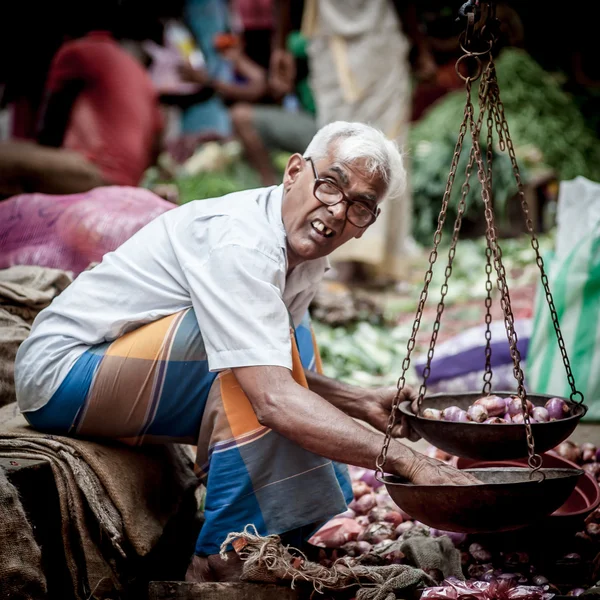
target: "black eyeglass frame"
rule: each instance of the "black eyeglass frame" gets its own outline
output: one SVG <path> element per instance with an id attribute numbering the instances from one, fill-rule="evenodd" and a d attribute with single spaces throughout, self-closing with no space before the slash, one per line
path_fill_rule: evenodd
<path id="1" fill-rule="evenodd" d="M 346 211 L 345 218 L 354 226 L 362 229 L 368 227 L 373 224 L 378 217 L 381 211 L 378 207 L 377 212 L 372 211 L 367 205 L 360 201 L 350 199 L 338 185 L 330 180 L 324 179 L 320 177 L 311 157 L 304 157 L 306 161 L 310 162 L 313 172 L 315 178 L 313 190 L 313 195 L 318 201 L 327 206 L 334 206 L 342 202 L 346 202 Z M 358 225 L 349 217 L 349 207 L 355 204 L 358 204 L 370 213 L 371 217 L 370 222 L 364 225 Z M 317 190 L 323 183 L 331 186 L 340 192 L 341 198 L 339 201 L 332 203 L 323 202 L 317 195 Z"/>

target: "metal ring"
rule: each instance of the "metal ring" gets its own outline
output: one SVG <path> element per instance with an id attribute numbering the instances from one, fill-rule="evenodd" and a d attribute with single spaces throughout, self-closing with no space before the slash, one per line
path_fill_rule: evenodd
<path id="1" fill-rule="evenodd" d="M 584 402 L 584 398 L 583 393 L 577 390 L 576 390 L 571 393 L 570 398 L 571 401 L 576 403 L 580 405 Z"/>
<path id="2" fill-rule="evenodd" d="M 543 464 L 543 460 L 541 456 L 537 454 L 534 454 L 529 457 L 528 462 L 529 467 L 534 470 L 539 470 Z"/>
<path id="3" fill-rule="evenodd" d="M 473 81 L 477 80 L 482 74 L 482 65 L 481 61 L 477 55 L 473 54 L 465 54 L 457 59 L 455 66 L 456 73 L 462 80 L 466 82 Z M 469 58 L 473 59 L 477 65 L 477 69 L 474 75 L 466 77 L 460 72 L 459 67 L 462 61 Z"/>
<path id="4" fill-rule="evenodd" d="M 466 40 L 466 33 L 464 30 L 459 36 L 459 44 L 461 49 L 467 54 L 478 56 L 482 56 L 488 54 L 491 50 L 493 46 L 493 40 L 488 40 L 489 47 L 483 51 L 476 52 L 472 50 L 465 48 Z"/>
<path id="5" fill-rule="evenodd" d="M 488 40 L 491 44 L 490 49 L 497 40 L 499 36 L 495 34 L 487 24 L 482 26 L 482 27 L 479 33 L 480 38 L 485 40 L 485 36 L 489 36 Z"/>

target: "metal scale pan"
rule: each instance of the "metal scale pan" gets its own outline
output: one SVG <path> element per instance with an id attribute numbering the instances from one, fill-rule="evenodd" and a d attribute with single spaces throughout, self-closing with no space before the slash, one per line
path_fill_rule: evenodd
<path id="1" fill-rule="evenodd" d="M 482 424 L 470 422 L 459 422 L 437 421 L 415 415 L 411 409 L 410 403 L 406 401 L 400 404 L 399 411 L 408 421 L 413 429 L 424 439 L 436 447 L 452 455 L 465 458 L 491 460 L 499 460 L 521 458 L 528 456 L 525 424 Z M 570 436 L 587 410 L 585 406 L 573 403 L 570 407 L 570 415 L 560 420 L 541 423 L 530 423 L 537 453 L 543 453 L 555 447 Z M 454 395 L 436 394 L 423 398 L 422 408 L 443 409 L 450 406 L 457 406 L 465 410 L 477 399 L 483 395 L 479 392 L 473 392 Z M 535 406 L 543 406 L 551 396 L 545 395 L 528 394 L 527 399 Z M 512 392 L 494 392 L 496 396 L 505 397 L 511 396 Z"/>
<path id="2" fill-rule="evenodd" d="M 415 519 L 427 525 L 442 530 L 469 533 L 488 533 L 512 530 L 527 526 L 551 514 L 567 500 L 584 471 L 579 469 L 543 468 L 538 471 L 545 477 L 540 481 L 530 478 L 530 468 L 505 467 L 503 468 L 465 469 L 464 472 L 470 473 L 482 482 L 478 485 L 458 486 L 430 485 L 413 485 L 398 477 L 384 476 L 382 480 L 395 503 Z"/>

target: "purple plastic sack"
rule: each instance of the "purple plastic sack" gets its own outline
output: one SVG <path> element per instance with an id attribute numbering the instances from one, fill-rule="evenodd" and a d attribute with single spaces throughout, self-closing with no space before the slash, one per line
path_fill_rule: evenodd
<path id="1" fill-rule="evenodd" d="M 106 186 L 79 194 L 66 195 L 28 194 L 19 195 L 0 202 L 0 269 L 18 265 L 36 265 L 72 271 L 75 276 L 88 267 L 90 263 L 101 261 L 103 255 L 115 249 L 145 225 L 161 214 L 176 206 L 143 188 L 119 186 Z"/>

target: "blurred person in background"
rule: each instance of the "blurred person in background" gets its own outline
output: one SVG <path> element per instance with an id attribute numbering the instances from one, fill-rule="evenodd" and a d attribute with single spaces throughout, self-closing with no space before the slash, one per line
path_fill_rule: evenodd
<path id="1" fill-rule="evenodd" d="M 272 151 L 283 151 L 291 153 L 303 153 L 317 130 L 314 99 L 309 81 L 306 48 L 306 39 L 299 29 L 301 19 L 297 18 L 294 24 L 294 31 L 289 34 L 286 47 L 294 59 L 294 78 L 284 78 L 280 72 L 270 72 L 268 81 L 270 94 L 274 101 L 270 104 L 260 104 L 240 103 L 234 106 L 231 113 L 235 131 L 242 144 L 248 161 L 256 169 L 264 186 L 280 184 L 280 177 L 274 167 L 271 155 Z"/>
<path id="2" fill-rule="evenodd" d="M 397 141 L 402 148 L 406 142 L 411 113 L 411 99 L 414 75 L 421 81 L 435 76 L 436 67 L 426 39 L 418 25 L 414 3 L 388 0 L 307 0 L 304 4 L 302 30 L 308 41 L 308 58 L 310 83 L 315 99 L 318 126 L 337 120 L 345 120 L 365 122 L 382 130 L 386 136 Z M 387 214 L 359 240 L 353 240 L 331 255 L 340 280 L 402 278 L 406 268 L 406 256 L 413 244 L 411 236 L 411 201 L 409 188 L 400 198 L 392 199 L 387 208 Z M 276 4 L 277 24 L 270 73 L 284 80 L 292 78 L 295 67 L 294 59 L 285 46 L 286 35 L 290 31 L 292 2 L 288 0 L 277 0 Z"/>
<path id="3" fill-rule="evenodd" d="M 267 94 L 267 79 L 266 70 L 249 57 L 242 36 L 232 33 L 231 21 L 226 0 L 184 0 L 180 16 L 171 14 L 162 24 L 163 32 L 160 43 L 148 39 L 143 45 L 150 58 L 149 72 L 159 92 L 162 104 L 168 106 L 169 120 L 165 147 L 176 162 L 181 163 L 193 155 L 200 145 L 210 141 L 226 141 L 234 137 L 229 109 L 238 102 L 257 102 Z"/>
<path id="4" fill-rule="evenodd" d="M 86 4 L 85 8 L 70 14 L 69 34 L 52 59 L 45 86 L 44 101 L 40 112 L 37 142 L 7 142 L 0 147 L 0 192 L 7 195 L 25 192 L 43 192 L 57 194 L 82 192 L 103 185 L 138 185 L 146 169 L 155 161 L 159 148 L 163 124 L 156 91 L 143 65 L 123 49 L 111 32 L 118 26 L 119 12 L 117 0 Z"/>
<path id="5" fill-rule="evenodd" d="M 271 53 L 272 39 L 275 23 L 273 8 L 273 0 L 231 0 L 231 7 L 235 29 L 239 30 L 246 53 L 250 59 L 266 70 L 269 66 Z"/>
<path id="6" fill-rule="evenodd" d="M 185 109 L 182 116 L 182 135 L 193 134 L 204 131 L 211 131 L 219 137 L 226 139 L 232 137 L 232 126 L 228 106 L 238 101 L 256 101 L 266 93 L 266 71 L 247 56 L 238 36 L 231 34 L 232 26 L 228 0 L 185 0 L 183 18 L 203 54 L 204 62 L 202 66 L 183 67 L 181 74 L 185 81 L 197 83 L 214 90 L 214 96 L 208 100 Z"/>

